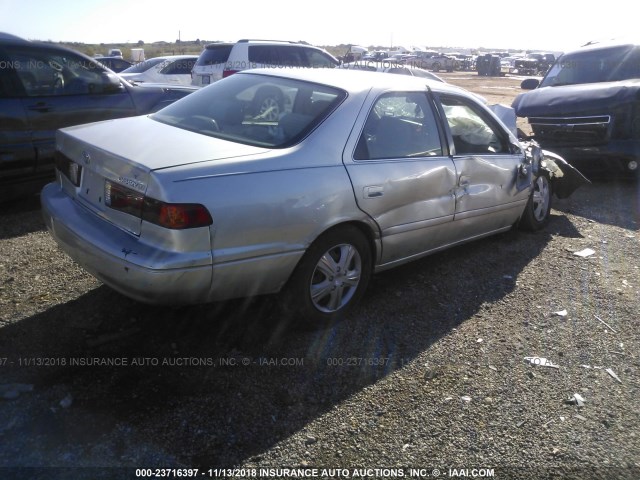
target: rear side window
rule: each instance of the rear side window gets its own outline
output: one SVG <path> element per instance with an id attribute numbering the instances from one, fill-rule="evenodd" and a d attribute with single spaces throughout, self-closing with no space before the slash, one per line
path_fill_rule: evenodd
<path id="1" fill-rule="evenodd" d="M 164 67 L 160 73 L 165 75 L 184 74 L 190 74 L 196 60 L 186 58 L 177 60 Z"/>
<path id="2" fill-rule="evenodd" d="M 220 44 L 222 45 L 210 45 L 206 47 L 199 57 L 196 63 L 196 66 L 202 66 L 223 64 L 227 62 L 231 51 L 233 47 L 233 45 Z"/>
<path id="3" fill-rule="evenodd" d="M 302 48 L 297 46 L 269 45 L 253 45 L 249 47 L 249 62 L 253 64 L 259 64 L 263 66 L 278 67 L 282 68 L 295 66 L 300 67 L 305 67 L 310 66 Z"/>
<path id="4" fill-rule="evenodd" d="M 377 100 L 368 117 L 354 154 L 355 160 L 402 159 L 420 157 L 442 156 L 443 152 L 436 120 L 426 94 L 414 92 L 397 92 L 383 95 Z"/>
<path id="5" fill-rule="evenodd" d="M 120 73 L 141 73 L 145 72 L 155 66 L 165 61 L 165 58 L 161 57 L 156 57 L 158 58 L 153 58 L 142 62 L 128 68 Z"/>

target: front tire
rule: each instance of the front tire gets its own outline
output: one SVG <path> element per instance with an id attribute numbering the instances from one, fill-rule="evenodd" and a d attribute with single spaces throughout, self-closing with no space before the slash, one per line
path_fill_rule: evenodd
<path id="1" fill-rule="evenodd" d="M 532 231 L 538 231 L 545 227 L 549 220 L 551 207 L 552 191 L 552 185 L 548 177 L 544 175 L 540 175 L 535 179 L 532 192 L 520 222 L 520 227 L 525 230 Z"/>
<path id="2" fill-rule="evenodd" d="M 371 248 L 365 235 L 355 226 L 344 226 L 327 232 L 319 237 L 309 248 L 296 268 L 285 289 L 285 301 L 296 325 L 311 328 L 326 327 L 343 319 L 347 312 L 359 301 L 367 287 L 372 272 L 372 261 Z"/>

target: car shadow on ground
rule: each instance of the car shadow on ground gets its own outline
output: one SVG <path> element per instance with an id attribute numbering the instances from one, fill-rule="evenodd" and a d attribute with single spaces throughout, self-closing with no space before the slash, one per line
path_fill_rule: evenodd
<path id="1" fill-rule="evenodd" d="M 0 240 L 12 238 L 39 231 L 45 230 L 45 225 L 42 218 L 39 195 L 33 195 L 28 197 L 0 203 L 0 224 L 3 226 L 0 229 Z"/>
<path id="2" fill-rule="evenodd" d="M 0 461 L 3 466 L 141 465 L 198 467 L 203 469 L 227 467 L 258 459 L 261 454 L 356 393 L 406 365 L 447 334 L 475 315 L 484 303 L 499 301 L 515 289 L 517 275 L 542 252 L 551 237 L 546 231 L 533 234 L 512 231 L 455 248 L 374 276 L 362 302 L 343 323 L 318 331 L 299 331 L 283 323 L 277 296 L 179 308 L 153 307 L 134 302 L 103 286 L 70 301 L 0 329 L 0 350 L 7 359 L 3 383 L 33 384 L 33 391 L 0 405 L 0 418 L 15 418 L 0 425 L 6 447 Z M 570 222 L 563 216 L 552 216 L 550 229 L 571 231 Z"/>
<path id="3" fill-rule="evenodd" d="M 636 231 L 640 229 L 640 207 L 639 182 L 630 180 L 595 181 L 589 185 L 583 186 L 576 190 L 569 198 L 560 200 L 554 198 L 553 208 L 564 213 L 576 215 L 595 222 L 613 225 L 626 229 Z"/>

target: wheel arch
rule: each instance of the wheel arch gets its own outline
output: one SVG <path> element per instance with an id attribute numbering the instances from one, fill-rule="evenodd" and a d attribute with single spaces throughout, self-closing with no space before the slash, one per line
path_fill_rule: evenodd
<path id="1" fill-rule="evenodd" d="M 330 226 L 322 231 L 309 243 L 309 247 L 320 237 L 329 233 L 349 226 L 354 227 L 360 231 L 364 236 L 369 244 L 371 257 L 372 267 L 375 267 L 381 255 L 381 245 L 379 240 L 380 236 L 376 228 L 368 222 L 361 220 L 346 220 Z"/>

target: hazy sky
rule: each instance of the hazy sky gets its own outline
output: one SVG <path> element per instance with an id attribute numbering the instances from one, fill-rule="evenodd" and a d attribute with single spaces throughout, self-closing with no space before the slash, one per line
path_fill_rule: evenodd
<path id="1" fill-rule="evenodd" d="M 192 0 L 166 2 L 146 0 L 0 0 L 0 31 L 11 33 L 28 39 L 96 43 L 175 41 L 180 33 L 181 40 L 223 40 L 232 41 L 244 38 L 303 40 L 316 45 L 353 44 L 391 46 L 433 46 L 541 49 L 559 51 L 572 49 L 593 39 L 618 37 L 622 34 L 633 34 L 637 29 L 637 14 L 629 8 L 632 3 L 610 0 L 595 7 L 592 3 L 568 0 L 507 1 L 503 0 L 464 2 L 442 1 L 438 2 L 401 0 L 364 3 L 332 0 L 313 1 L 267 0 L 217 1 Z"/>

